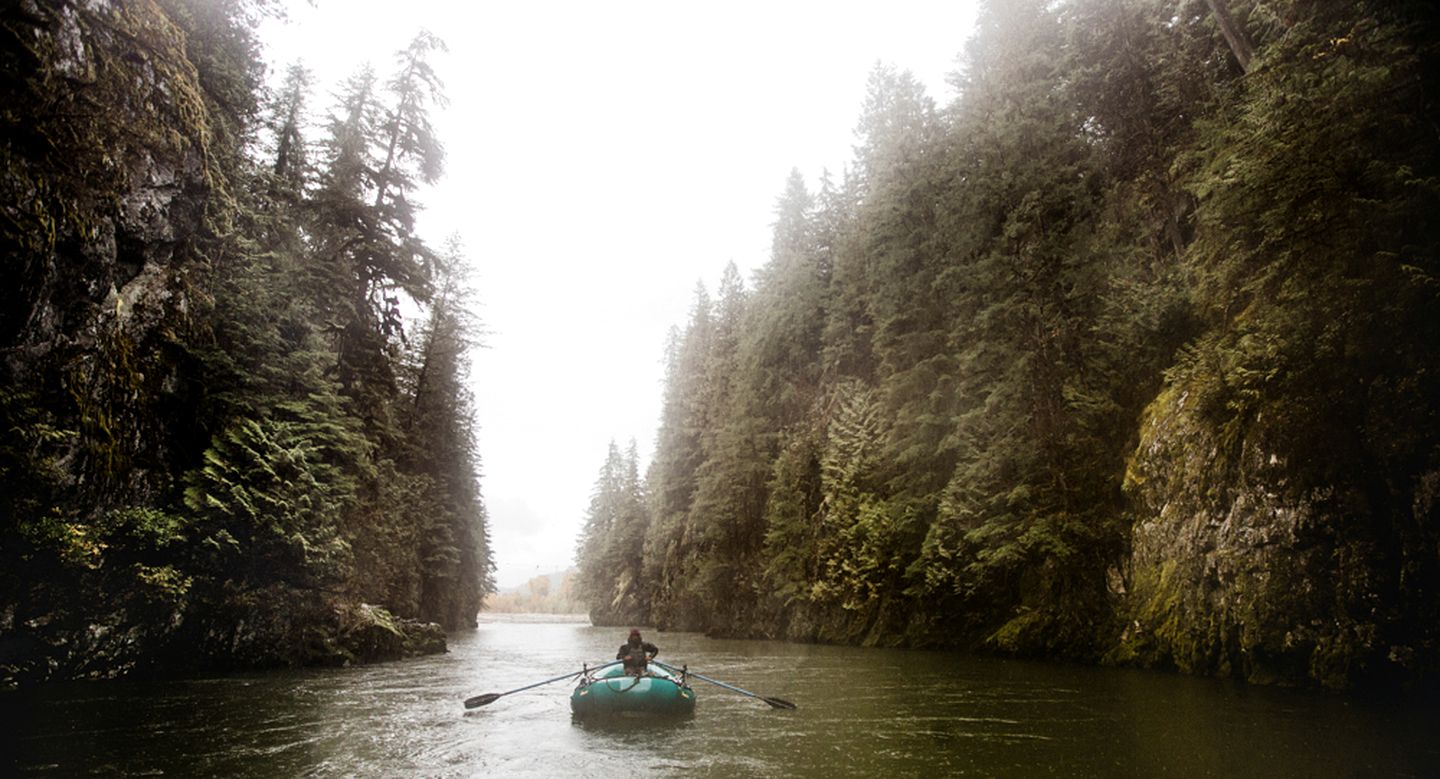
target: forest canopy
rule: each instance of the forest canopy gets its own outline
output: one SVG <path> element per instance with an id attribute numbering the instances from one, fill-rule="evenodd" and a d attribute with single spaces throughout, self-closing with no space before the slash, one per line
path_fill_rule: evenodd
<path id="1" fill-rule="evenodd" d="M 157 3 L 23 3 L 0 17 L 5 59 L 0 240 L 11 263 L 0 336 L 0 681 L 122 674 L 136 668 L 333 663 L 418 651 L 411 625 L 473 626 L 482 598 L 494 588 L 469 385 L 469 356 L 480 334 L 464 248 L 455 240 L 436 246 L 416 232 L 417 189 L 443 174 L 444 148 L 429 119 L 446 97 L 432 60 L 445 43 L 423 30 L 381 69 L 362 68 L 324 105 L 307 69 L 296 63 L 268 90 L 254 26 L 276 7 L 261 1 L 163 0 Z"/>
<path id="2" fill-rule="evenodd" d="M 1440 474 L 1437 367 L 1437 166 L 1436 13 L 1431 3 L 1266 0 L 1019 0 L 986 3 L 952 80 L 959 97 L 942 107 L 903 69 L 876 67 L 857 126 L 854 160 L 813 190 L 797 171 L 777 198 L 771 259 L 748 283 L 732 267 L 713 294 L 702 287 L 670 346 L 664 410 L 649 470 L 639 480 L 634 457 L 612 450 L 599 476 L 578 557 L 593 619 L 723 634 L 869 644 L 984 648 L 1341 687 L 1434 679 L 1440 610 L 1435 487 Z"/>

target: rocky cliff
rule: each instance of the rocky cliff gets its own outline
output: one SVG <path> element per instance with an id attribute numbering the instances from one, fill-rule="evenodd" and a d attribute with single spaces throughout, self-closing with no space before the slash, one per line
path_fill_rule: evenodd
<path id="1" fill-rule="evenodd" d="M 313 587 L 274 586 L 231 593 L 232 582 L 197 583 L 195 541 L 176 516 L 157 509 L 180 492 L 180 475 L 198 460 L 210 437 L 197 412 L 209 392 L 193 349 L 211 327 L 210 275 L 232 260 L 243 129 L 254 113 L 260 66 L 247 27 L 236 20 L 252 11 L 250 4 L 144 0 L 21 0 L 0 10 L 0 252 L 6 257 L 5 305 L 0 307 L 0 594 L 0 684 L 59 678 L 111 677 L 169 666 L 338 663 L 444 650 L 444 636 L 435 625 L 406 620 Z"/>
<path id="2" fill-rule="evenodd" d="M 226 184 L 218 160 L 229 143 L 186 50 L 186 33 L 154 2 L 21 3 L 7 12 L 4 26 L 6 71 L 3 119 L 6 140 L 0 167 L 0 206 L 6 215 L 0 245 L 13 261 L 9 304 L 0 315 L 0 339 L 8 388 L 35 395 L 60 422 L 75 422 L 68 451 L 56 458 L 61 487 L 89 499 L 130 498 L 161 488 L 174 441 L 188 432 L 157 426 L 151 421 L 175 416 L 148 413 L 164 405 L 190 402 L 174 345 L 204 301 L 194 282 L 207 263 L 202 239 L 223 224 Z"/>
<path id="3" fill-rule="evenodd" d="M 1252 421 L 1217 427 L 1185 386 L 1171 386 L 1151 405 L 1125 482 L 1135 515 L 1129 589 L 1120 611 L 1128 621 L 1110 660 L 1209 675 L 1232 676 L 1259 683 L 1315 683 L 1334 688 L 1373 687 L 1433 678 L 1437 639 L 1433 586 L 1436 562 L 1435 513 L 1440 470 L 1390 476 L 1394 494 L 1379 500 L 1365 482 L 1376 475 L 1357 472 L 1319 487 L 1303 483 L 1307 465 L 1284 452 L 1285 428 L 1262 414 Z M 1352 452 L 1330 451 L 1313 455 L 1347 462 L 1357 459 Z"/>

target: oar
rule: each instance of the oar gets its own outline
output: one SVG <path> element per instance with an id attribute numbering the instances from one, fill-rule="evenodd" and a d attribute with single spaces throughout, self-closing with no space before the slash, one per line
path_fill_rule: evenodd
<path id="1" fill-rule="evenodd" d="M 473 697 L 464 701 L 464 708 L 471 709 L 487 705 L 504 696 L 559 681 L 576 677 L 586 672 L 586 668 L 580 671 L 546 680 L 501 693 L 489 693 Z M 594 671 L 615 665 L 622 661 L 616 660 L 587 670 Z"/>
<path id="2" fill-rule="evenodd" d="M 683 671 L 656 661 L 651 661 L 673 673 L 691 676 L 721 687 L 762 701 L 774 708 L 791 710 L 799 708 L 794 703 L 778 698 L 762 696 L 688 670 Z"/>

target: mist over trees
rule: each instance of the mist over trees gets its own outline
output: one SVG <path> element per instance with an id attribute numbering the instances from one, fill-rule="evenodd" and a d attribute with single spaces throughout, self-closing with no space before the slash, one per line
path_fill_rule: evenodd
<path id="1" fill-rule="evenodd" d="M 341 85 L 329 106 L 303 65 L 291 66 L 274 92 L 265 87 L 254 25 L 272 3 L 167 1 L 151 5 L 61 3 L 6 15 L 5 202 L 3 240 L 20 280 L 6 294 L 3 376 L 0 404 L 0 516 L 0 632 L 5 639 L 0 678 L 114 675 L 155 662 L 214 665 L 341 662 L 410 650 L 405 618 L 456 628 L 473 624 L 483 596 L 494 588 L 469 389 L 469 356 L 480 333 L 463 247 L 455 240 L 437 249 L 415 232 L 418 188 L 442 175 L 444 155 L 429 114 L 445 101 L 441 79 L 429 63 L 444 43 L 423 31 L 383 69 L 363 69 Z"/>
<path id="2" fill-rule="evenodd" d="M 1016 0 L 986 3 L 952 80 L 960 96 L 938 107 L 909 73 L 880 65 L 870 77 L 852 164 L 811 191 L 797 171 L 776 200 L 772 255 L 747 286 L 731 267 L 714 294 L 698 288 L 688 322 L 672 335 L 661 425 L 644 482 L 635 481 L 635 457 L 610 449 L 577 556 L 593 619 L 713 633 L 866 644 L 975 647 L 1341 687 L 1434 678 L 1440 610 L 1435 488 L 1440 465 L 1437 281 L 1437 13 L 1429 3 L 1154 0 Z"/>
<path id="3" fill-rule="evenodd" d="M 580 598 L 574 568 L 562 572 L 532 577 L 522 585 L 488 594 L 484 602 L 484 611 L 489 614 L 555 615 L 562 618 L 585 613 L 587 606 Z"/>

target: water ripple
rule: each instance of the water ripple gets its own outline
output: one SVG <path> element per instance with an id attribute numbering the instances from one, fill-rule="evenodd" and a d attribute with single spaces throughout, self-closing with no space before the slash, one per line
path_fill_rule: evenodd
<path id="1" fill-rule="evenodd" d="M 484 708 L 464 711 L 462 700 L 486 692 L 503 692 L 600 661 L 614 652 L 623 632 L 560 622 L 487 623 L 475 632 L 452 637 L 451 653 L 408 662 L 356 668 L 236 675 L 166 682 L 65 685 L 0 694 L 6 737 L 0 744 L 0 774 L 54 775 L 393 776 L 685 776 L 689 777 L 935 775 L 1025 776 L 1055 773 L 1074 775 L 1440 775 L 1440 751 L 1428 738 L 1437 710 L 1371 706 L 1291 691 L 1249 690 L 1212 681 L 971 657 L 953 654 L 713 640 L 692 634 L 654 634 L 664 659 L 749 690 L 795 701 L 799 710 L 781 710 L 696 680 L 699 703 L 694 717 L 676 721 L 584 722 L 570 718 L 568 680 L 509 695 Z"/>

